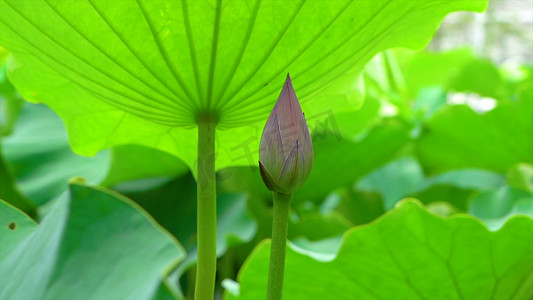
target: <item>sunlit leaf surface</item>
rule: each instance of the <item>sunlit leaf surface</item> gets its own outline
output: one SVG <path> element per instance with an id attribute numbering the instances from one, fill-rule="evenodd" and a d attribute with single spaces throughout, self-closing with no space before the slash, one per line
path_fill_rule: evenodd
<path id="1" fill-rule="evenodd" d="M 337 90 L 334 97 L 326 97 L 321 91 L 341 78 L 347 93 L 352 93 L 359 69 L 379 51 L 398 46 L 417 48 L 425 46 L 445 15 L 456 10 L 483 11 L 486 0 L 422 1 L 245 1 L 153 1 L 137 0 L 117 1 L 97 0 L 75 1 L 40 0 L 26 1 L 2 0 L 0 4 L 0 43 L 13 54 L 10 76 L 18 90 L 27 100 L 44 102 L 55 110 L 67 125 L 73 149 L 78 153 L 88 155 L 117 144 L 134 143 L 150 146 L 175 154 L 192 167 L 195 159 L 196 145 L 195 119 L 200 114 L 209 113 L 218 117 L 220 130 L 218 142 L 218 167 L 250 164 L 250 160 L 240 159 L 234 148 L 247 142 L 253 150 L 258 148 L 259 129 L 276 99 L 286 73 L 290 72 L 307 117 L 316 117 L 350 107 L 357 108 L 360 101 Z"/>

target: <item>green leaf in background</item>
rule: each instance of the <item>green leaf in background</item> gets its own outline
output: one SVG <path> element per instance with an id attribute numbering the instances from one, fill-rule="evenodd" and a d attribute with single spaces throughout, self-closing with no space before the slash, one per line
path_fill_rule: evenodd
<path id="1" fill-rule="evenodd" d="M 42 104 L 37 105 L 25 103 L 21 111 L 12 134 L 2 139 L 3 154 L 11 170 L 21 193 L 37 205 L 41 205 L 61 195 L 68 188 L 68 179 L 77 176 L 85 178 L 88 184 L 98 184 L 105 178 L 109 167 L 109 156 L 107 152 L 100 153 L 94 157 L 82 157 L 73 153 L 70 148 L 64 126 L 60 118 L 51 110 Z"/>
<path id="2" fill-rule="evenodd" d="M 5 201 L 23 211 L 34 218 L 37 213 L 36 210 L 36 205 L 28 199 L 22 195 L 16 186 L 15 181 L 2 155 L 2 148 L 0 144 L 0 199 L 5 199 Z"/>
<path id="3" fill-rule="evenodd" d="M 507 176 L 507 180 L 509 185 L 518 189 L 526 191 L 533 193 L 533 165 L 525 163 L 520 163 L 508 169 Z"/>
<path id="4" fill-rule="evenodd" d="M 444 203 L 451 205 L 468 212 L 484 221 L 491 229 L 500 227 L 510 215 L 520 212 L 530 214 L 526 199 L 533 199 L 533 194 L 527 188 L 525 184 L 526 179 L 520 173 L 527 173 L 532 171 L 522 164 L 510 173 L 519 189 L 507 184 L 505 176 L 497 173 L 476 169 L 463 169 L 450 171 L 433 176 L 425 178 L 418 162 L 411 157 L 404 157 L 391 162 L 367 175 L 358 182 L 355 189 L 359 192 L 363 191 L 370 192 L 377 192 L 381 197 L 386 210 L 390 209 L 400 200 L 407 197 L 416 197 L 426 204 L 438 205 L 438 210 L 442 211 Z M 517 206 L 514 210 L 515 202 L 524 198 Z M 453 207 L 449 206 L 447 210 L 453 211 Z"/>
<path id="5" fill-rule="evenodd" d="M 246 193 L 262 200 L 269 200 L 272 196 L 272 192 L 267 189 L 261 178 L 258 167 L 230 167 L 219 171 L 217 174 L 217 191 L 224 193 Z"/>
<path id="6" fill-rule="evenodd" d="M 165 152 L 158 151 L 152 148 L 136 145 L 123 145 L 112 148 L 111 152 L 111 160 L 107 176 L 102 184 L 106 186 L 112 186 L 121 182 L 125 182 L 145 178 L 152 178 L 166 176 L 178 176 L 183 175 L 188 172 L 188 167 L 182 161 L 171 155 Z"/>
<path id="7" fill-rule="evenodd" d="M 138 203 L 165 228 L 181 242 L 187 252 L 187 256 L 179 266 L 177 272 L 179 277 L 196 262 L 197 254 L 197 227 L 196 187 L 194 179 L 188 172 L 187 174 L 162 184 L 147 189 L 141 181 L 121 184 L 115 187 L 119 191 Z M 230 248 L 243 243 L 249 242 L 255 235 L 257 227 L 257 223 L 248 216 L 246 205 L 247 197 L 243 194 L 219 194 L 217 200 L 217 256 L 222 256 Z"/>
<path id="8" fill-rule="evenodd" d="M 4 63 L 3 57 L 7 56 L 7 52 L 3 52 L 3 48 L 0 47 L 0 137 L 8 135 L 12 132 L 13 128 L 19 113 L 22 107 L 23 101 L 18 95 L 15 89 L 12 85 L 8 80 L 7 75 L 7 64 Z"/>
<path id="9" fill-rule="evenodd" d="M 347 187 L 340 192 L 339 195 L 333 194 L 326 199 L 325 203 L 332 197 L 338 197 L 338 203 L 336 203 L 334 209 L 355 225 L 360 225 L 368 223 L 385 213 L 384 202 L 379 194 L 374 192 L 368 193 L 370 192 L 355 191 L 351 188 Z"/>
<path id="10" fill-rule="evenodd" d="M 410 140 L 408 129 L 393 120 L 375 126 L 364 138 L 357 142 L 343 140 L 333 132 L 321 138 L 313 135 L 313 144 L 315 152 L 313 171 L 305 183 L 294 194 L 293 202 L 312 201 L 320 202 L 334 189 L 352 184 L 359 178 L 391 160 Z"/>
<path id="11" fill-rule="evenodd" d="M 517 214 L 523 214 L 533 217 L 533 193 L 506 186 L 504 186 L 496 190 L 486 191 L 477 195 L 471 199 L 468 212 L 472 215 L 477 217 L 482 220 L 490 229 L 497 229 L 501 227 L 510 216 Z"/>
<path id="12" fill-rule="evenodd" d="M 481 58 L 475 56 L 471 49 L 465 48 L 459 48 L 448 51 L 436 53 L 432 52 L 423 52 L 415 53 L 402 50 L 397 51 L 409 90 L 416 96 L 425 88 L 434 87 L 440 87 L 448 91 L 463 92 L 471 92 L 479 95 L 498 99 L 504 96 L 504 82 L 499 70 L 491 61 Z"/>
<path id="13" fill-rule="evenodd" d="M 415 190 L 415 187 L 423 180 L 424 176 L 422 169 L 415 159 L 409 157 L 405 157 L 389 163 L 367 175 L 356 184 L 356 189 L 360 191 L 379 191 L 383 198 L 385 209 L 388 210 L 392 208 L 397 202 L 405 197 Z"/>
<path id="14" fill-rule="evenodd" d="M 447 203 L 454 206 L 456 210 L 460 210 L 464 212 L 468 211 L 469 201 L 480 192 L 489 192 L 506 186 L 506 177 L 500 174 L 484 170 L 476 169 L 459 169 L 450 171 L 426 178 L 417 184 L 416 188 L 409 195 L 418 199 L 424 203 L 429 205 L 432 203 Z M 450 209 L 455 210 L 451 206 Z"/>
<path id="15" fill-rule="evenodd" d="M 22 108 L 24 101 L 18 98 L 13 98 L 3 97 L 0 93 L 0 137 L 8 135 L 12 133 L 14 125 L 18 117 L 19 113 Z"/>
<path id="16" fill-rule="evenodd" d="M 34 231 L 37 225 L 33 219 L 8 203 L 0 199 L 0 246 L 0 259 L 9 255 L 18 244 Z"/>
<path id="17" fill-rule="evenodd" d="M 426 119 L 431 117 L 438 109 L 446 105 L 447 99 L 447 93 L 443 88 L 439 86 L 431 87 L 422 88 L 418 93 L 414 102 L 413 109 L 418 116 L 422 119 Z"/>
<path id="18" fill-rule="evenodd" d="M 332 237 L 319 240 L 311 241 L 305 237 L 301 237 L 291 240 L 294 249 L 298 249 L 299 253 L 304 253 L 318 260 L 325 261 L 333 259 L 340 248 L 342 243 L 342 235 Z"/>
<path id="19" fill-rule="evenodd" d="M 359 178 L 394 158 L 410 140 L 409 134 L 406 128 L 393 120 L 383 122 L 370 129 L 368 133 L 356 142 L 343 139 L 333 126 L 327 127 L 322 136 L 313 135 L 313 140 L 315 152 L 313 171 L 307 181 L 294 195 L 294 207 L 301 213 L 301 206 L 311 205 L 316 206 L 324 201 L 329 193 L 336 189 L 351 185 Z M 267 204 L 271 198 L 271 192 L 267 190 L 260 178 L 258 168 L 242 167 L 231 167 L 219 171 L 217 189 L 224 193 L 248 193 L 252 214 L 259 225 L 258 236 L 263 237 L 269 236 L 271 228 L 271 208 Z M 370 204 L 367 211 L 365 205 L 357 206 L 360 202 L 349 199 L 338 212 L 342 215 L 337 218 L 336 211 L 333 217 L 320 218 L 314 220 L 331 224 L 315 235 L 327 238 L 344 232 L 349 223 L 359 224 L 368 222 L 383 212 L 381 201 Z M 312 227 L 298 233 L 304 236 L 313 231 Z M 299 231 L 292 229 L 295 235 Z M 306 240 L 314 236 L 306 236 Z M 329 180 L 335 176 L 335 180 Z"/>
<path id="20" fill-rule="evenodd" d="M 313 171 L 307 180 L 294 194 L 294 205 L 305 201 L 322 202 L 328 194 L 335 189 L 354 183 L 357 179 L 392 159 L 410 140 L 407 128 L 394 120 L 389 120 L 375 126 L 363 137 L 357 142 L 343 139 L 335 127 L 329 127 L 320 135 L 313 135 L 313 145 L 315 152 Z M 243 167 L 234 167 L 219 171 L 219 186 L 222 191 L 229 192 L 247 192 L 269 199 L 271 194 L 266 188 L 262 182 L 257 168 Z"/>
<path id="21" fill-rule="evenodd" d="M 400 50 L 396 50 L 397 56 L 404 72 L 405 81 L 409 89 L 415 96 L 424 88 L 436 86 L 440 86 L 447 90 L 449 86 L 449 82 L 455 75 L 460 73 L 462 68 L 475 57 L 471 49 L 465 48 L 460 48 L 440 53 L 427 52 L 413 53 L 412 51 Z"/>
<path id="22" fill-rule="evenodd" d="M 319 123 L 315 123 L 315 127 L 312 129 L 315 136 L 321 136 L 329 134 L 329 133 L 338 134 L 347 140 L 355 140 L 375 125 L 379 123 L 380 118 L 380 112 L 381 104 L 377 98 L 367 95 L 361 108 L 355 111 L 345 112 L 338 113 Z"/>
<path id="23" fill-rule="evenodd" d="M 354 228 L 346 234 L 336 258 L 330 261 L 318 261 L 289 247 L 286 259 L 284 294 L 285 299 L 433 299 L 528 299 L 532 298 L 533 270 L 533 219 L 524 216 L 511 218 L 498 232 L 491 232 L 474 218 L 464 215 L 444 219 L 428 212 L 417 201 L 407 200 L 401 202 L 397 207 L 370 225 Z M 241 270 L 238 277 L 240 285 L 237 293 L 226 292 L 226 299 L 264 299 L 267 279 L 269 242 L 264 242 L 255 249 Z"/>
<path id="24" fill-rule="evenodd" d="M 460 170 L 455 170 L 440 174 L 427 178 L 422 182 L 420 182 L 416 188 L 417 191 L 422 191 L 437 185 L 449 185 L 464 189 L 484 191 L 501 187 L 505 184 L 505 178 L 504 176 L 490 171 L 474 169 L 462 169 Z"/>
<path id="25" fill-rule="evenodd" d="M 182 246 L 147 214 L 130 200 L 118 194 L 80 184 L 70 184 L 70 194 L 58 199 L 51 210 L 37 227 L 13 207 L 0 203 L 0 221 L 3 241 L 7 241 L 7 247 L 13 250 L 8 253 L 2 250 L 0 260 L 0 299 L 72 299 L 82 295 L 86 299 L 151 299 L 164 276 L 185 256 Z M 4 237 L 5 227 L 12 223 L 17 223 L 16 227 Z"/>
<path id="26" fill-rule="evenodd" d="M 13 98 L 7 98 L 0 96 L 0 137 L 2 137 L 10 134 L 13 132 L 13 128 L 24 103 L 23 99 Z"/>
<path id="27" fill-rule="evenodd" d="M 114 147 L 110 152 L 102 152 L 93 157 L 82 157 L 73 153 L 69 146 L 66 132 L 60 118 L 51 110 L 42 104 L 38 105 L 25 103 L 22 107 L 13 133 L 3 138 L 1 142 L 5 149 L 3 155 L 15 178 L 17 186 L 24 195 L 31 200 L 28 205 L 24 204 L 13 195 L 4 197 L 7 202 L 17 201 L 17 207 L 27 211 L 33 205 L 42 205 L 62 194 L 68 187 L 68 179 L 72 177 L 82 177 L 90 184 L 102 184 L 106 186 L 112 186 L 122 182 L 145 178 L 168 176 L 178 176 L 187 172 L 188 168 L 182 161 L 167 153 L 139 145 L 125 145 Z"/>
<path id="28" fill-rule="evenodd" d="M 426 45 L 446 14 L 458 10 L 481 11 L 485 9 L 487 0 L 419 1 L 286 1 L 281 4 L 270 1 L 133 1 L 47 1 L 43 0 L 25 1 L 2 0 L 0 4 L 0 43 L 12 53 L 14 59 L 10 63 L 10 78 L 25 99 L 35 102 L 44 102 L 56 111 L 67 125 L 71 144 L 76 153 L 90 155 L 115 145 L 136 143 L 156 148 L 176 155 L 192 168 L 196 157 L 196 132 L 192 128 L 198 115 L 205 112 L 217 115 L 221 130 L 246 125 L 251 126 L 218 131 L 218 168 L 234 165 L 256 164 L 256 160 L 237 159 L 241 154 L 231 149 L 248 142 L 252 149 L 257 149 L 262 123 L 275 100 L 285 74 L 290 72 L 307 116 L 316 116 L 326 112 L 359 107 L 360 100 L 349 97 L 334 97 L 325 102 L 328 84 L 335 85 L 340 78 L 344 83 L 355 82 L 359 69 L 379 51 L 400 46 L 419 48 Z M 353 84 L 344 91 L 334 91 L 336 95 L 353 92 Z"/>
<path id="29" fill-rule="evenodd" d="M 153 300 L 179 300 L 183 299 L 183 296 L 178 292 L 180 291 L 175 291 L 170 285 L 168 282 L 168 279 L 161 283 L 157 291 L 157 292 L 152 299 Z"/>
<path id="30" fill-rule="evenodd" d="M 530 94 L 525 94 L 517 101 L 503 104 L 483 114 L 478 114 L 465 105 L 449 106 L 441 110 L 428 120 L 422 133 L 416 145 L 419 159 L 425 170 L 430 174 L 440 173 L 448 170 L 464 168 L 479 168 L 504 173 L 518 163 L 533 163 L 533 103 L 533 99 Z"/>
<path id="31" fill-rule="evenodd" d="M 461 208 L 466 206 L 467 199 L 460 197 L 461 193 L 459 190 L 470 191 L 489 191 L 505 186 L 505 176 L 496 173 L 483 170 L 473 169 L 465 169 L 455 170 L 443 173 L 430 177 L 425 177 L 420 165 L 416 160 L 411 157 L 403 157 L 385 165 L 369 174 L 358 181 L 355 188 L 357 191 L 378 192 L 383 199 L 384 205 L 386 210 L 391 209 L 398 201 L 409 196 L 420 196 L 426 193 L 436 198 L 423 196 L 420 200 L 428 205 L 432 201 L 443 201 L 452 203 Z M 440 197 L 437 197 L 432 193 L 440 189 L 451 188 L 454 192 L 444 194 Z"/>
<path id="32" fill-rule="evenodd" d="M 510 99 L 516 99 L 516 95 L 528 90 L 531 92 L 532 87 L 533 83 L 533 66 L 527 64 L 523 65 L 511 63 L 501 66 L 500 72 L 505 80 L 504 85 L 505 83 L 506 94 L 514 96 Z"/>
<path id="33" fill-rule="evenodd" d="M 470 61 L 462 68 L 460 73 L 450 79 L 449 86 L 451 90 L 462 92 L 472 92 L 485 97 L 490 97 L 498 99 L 502 96 L 503 90 L 503 81 L 497 67 L 488 59 L 477 58 Z"/>
<path id="34" fill-rule="evenodd" d="M 314 213 L 308 214 L 302 216 L 296 220 L 293 220 L 289 225 L 289 230 L 288 235 L 290 240 L 297 237 L 304 237 L 311 241 L 315 241 L 340 235 L 353 226 L 342 214 L 335 212 L 331 212 L 327 214 L 321 214 L 319 211 Z"/>
<path id="35" fill-rule="evenodd" d="M 368 96 L 370 91 L 370 95 L 375 96 L 381 94 L 391 95 L 396 92 L 398 92 L 399 84 L 403 85 L 402 73 L 398 73 L 395 71 L 401 71 L 396 68 L 396 61 L 395 57 L 392 53 L 392 51 L 384 51 L 377 54 L 371 61 L 366 64 L 364 69 L 362 72 L 362 76 L 364 80 L 365 96 Z"/>

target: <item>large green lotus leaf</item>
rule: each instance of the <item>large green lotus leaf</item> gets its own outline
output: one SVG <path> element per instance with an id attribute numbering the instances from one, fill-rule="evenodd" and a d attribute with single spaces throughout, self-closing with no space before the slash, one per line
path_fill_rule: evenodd
<path id="1" fill-rule="evenodd" d="M 446 14 L 459 10 L 482 11 L 486 5 L 486 0 L 420 1 L 249 1 L 109 1 L 105 0 L 69 1 L 45 0 L 24 1 L 2 0 L 0 4 L 0 44 L 9 50 L 14 58 L 10 63 L 10 77 L 21 94 L 29 101 L 44 102 L 55 110 L 67 124 L 72 147 L 78 154 L 91 155 L 102 149 L 121 144 L 134 143 L 153 147 L 175 154 L 192 168 L 196 157 L 196 130 L 192 131 L 197 115 L 208 112 L 216 115 L 221 129 L 218 133 L 218 167 L 249 164 L 249 160 L 236 160 L 233 148 L 249 140 L 253 149 L 257 149 L 260 130 L 279 93 L 286 73 L 290 71 L 298 94 L 308 115 L 316 115 L 342 108 L 357 107 L 361 101 L 342 93 L 352 93 L 358 70 L 378 52 L 388 48 L 400 46 L 419 48 L 425 46 Z M 327 87 L 338 84 L 337 79 L 342 80 L 345 91 L 333 91 Z M 323 93 L 334 92 L 335 97 L 325 97 Z"/>
<path id="2" fill-rule="evenodd" d="M 185 256 L 182 246 L 167 232 L 162 228 L 145 212 L 130 200 L 118 194 L 80 184 L 71 184 L 69 195 L 60 197 L 38 227 L 21 221 L 20 212 L 13 212 L 14 208 L 0 206 L 0 213 L 2 228 L 12 222 L 19 222 L 20 230 L 34 231 L 27 233 L 15 244 L 7 245 L 13 249 L 0 258 L 0 299 L 70 299 L 74 298 L 93 299 L 150 299 L 156 291 L 162 278 Z"/>
<path id="3" fill-rule="evenodd" d="M 478 114 L 465 105 L 449 106 L 436 113 L 427 123 L 417 143 L 418 156 L 424 169 L 431 173 L 437 173 L 453 169 L 466 168 L 480 168 L 504 173 L 511 167 L 518 163 L 533 163 L 533 101 L 533 97 L 526 93 L 519 101 L 503 104 L 484 114 Z"/>
<path id="4" fill-rule="evenodd" d="M 344 235 L 343 243 L 336 257 L 330 261 L 319 261 L 290 247 L 287 252 L 284 291 L 284 299 L 430 299 L 530 299 L 533 295 L 533 240 L 533 219 L 523 216 L 514 216 L 498 232 L 491 232 L 476 219 L 466 215 L 444 218 L 431 214 L 416 201 L 406 200 L 370 225 L 356 227 Z M 265 297 L 267 280 L 270 242 L 265 242 L 257 247 L 242 268 L 238 277 L 240 287 L 238 295 L 227 293 L 226 299 L 261 299 Z"/>

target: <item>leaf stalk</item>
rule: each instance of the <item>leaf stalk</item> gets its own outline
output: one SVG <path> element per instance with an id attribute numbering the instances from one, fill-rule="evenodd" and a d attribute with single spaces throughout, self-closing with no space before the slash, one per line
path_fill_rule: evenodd
<path id="1" fill-rule="evenodd" d="M 288 224 L 290 204 L 292 199 L 292 193 L 286 194 L 275 192 L 273 192 L 273 214 L 272 237 L 269 268 L 267 291 L 267 300 L 281 300 L 282 298 L 284 275 L 286 248 L 286 244 L 288 231 Z"/>
<path id="2" fill-rule="evenodd" d="M 214 292 L 216 273 L 216 265 L 217 261 L 216 250 L 216 188 L 215 165 L 215 135 L 216 123 L 213 118 L 205 117 L 198 118 L 198 149 L 197 214 L 197 225 L 198 253 L 195 290 L 195 299 L 200 300 L 210 300 L 214 299 Z"/>

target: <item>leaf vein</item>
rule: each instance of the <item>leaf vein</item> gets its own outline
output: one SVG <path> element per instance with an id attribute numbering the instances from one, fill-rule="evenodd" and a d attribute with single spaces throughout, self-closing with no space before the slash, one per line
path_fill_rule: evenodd
<path id="1" fill-rule="evenodd" d="M 346 5 L 339 10 L 339 11 L 326 26 L 322 28 L 322 29 L 316 36 L 311 39 L 309 43 L 305 45 L 302 49 L 307 49 L 313 45 L 339 18 L 354 1 L 348 1 Z M 277 70 L 272 77 L 267 80 L 269 82 L 273 80 L 277 77 L 279 73 L 288 68 L 302 55 L 307 51 L 299 51 L 296 56 L 288 60 L 288 64 L 285 65 Z M 258 92 L 263 86 L 259 86 L 257 89 L 240 98 L 241 99 L 245 99 Z M 298 76 L 293 76 L 291 77 L 295 78 Z M 231 100 L 227 101 L 231 103 Z"/>
<path id="2" fill-rule="evenodd" d="M 216 64 L 218 45 L 219 36 L 220 28 L 220 23 L 222 11 L 222 0 L 218 0 L 216 6 L 216 10 L 214 24 L 212 41 L 211 46 L 212 46 L 208 78 L 208 84 L 207 88 L 206 105 L 208 110 L 210 109 L 212 97 L 213 89 L 214 77 Z"/>
<path id="3" fill-rule="evenodd" d="M 75 74 L 88 81 L 107 90 L 133 102 L 147 107 L 149 108 L 153 108 L 153 104 L 152 106 L 141 101 L 143 100 L 135 99 L 111 87 L 102 84 L 84 75 L 75 69 L 72 68 L 53 57 L 41 50 L 34 44 L 16 32 L 10 25 L 5 22 L 0 20 L 5 26 L 21 38 L 38 52 L 42 53 L 46 57 L 51 60 Z M 110 104 L 116 107 L 121 105 L 127 107 L 131 107 L 121 101 L 111 101 Z M 48 66 L 53 70 L 55 69 L 54 66 L 41 60 L 41 62 Z M 101 73 L 106 77 L 112 80 L 114 79 L 109 77 L 104 73 Z M 83 86 L 81 83 L 75 82 L 79 86 Z M 163 105 L 174 110 L 176 108 Z M 138 108 L 131 108 L 134 110 L 138 110 Z M 169 118 L 172 118 L 172 115 L 168 115 Z M 18 13 L 15 9 L 14 11 Z"/>
<path id="4" fill-rule="evenodd" d="M 200 84 L 200 76 L 196 54 L 195 49 L 193 36 L 190 22 L 189 11 L 187 1 L 181 1 L 182 5 L 182 12 L 189 49 L 189 51 L 194 71 L 194 76 L 197 88 L 197 91 L 200 104 L 202 101 L 203 96 L 202 90 Z"/>
<path id="5" fill-rule="evenodd" d="M 137 3 L 149 28 L 153 38 L 155 44 L 160 54 L 169 70 L 173 76 L 173 77 L 183 90 L 187 97 L 191 100 L 196 102 L 198 99 L 194 97 L 191 92 L 188 88 L 174 66 L 172 65 L 166 49 L 163 47 L 162 42 L 159 36 L 155 31 L 153 22 L 149 16 L 144 5 L 141 0 L 137 0 Z"/>
<path id="6" fill-rule="evenodd" d="M 354 33 L 342 42 L 340 45 L 329 52 L 318 61 L 321 61 L 332 55 L 340 47 L 341 47 L 360 33 L 360 31 L 366 27 L 392 2 L 393 1 L 389 0 L 386 4 L 379 9 L 371 18 L 371 19 L 362 26 Z M 230 108 L 229 112 L 236 114 L 239 111 L 243 109 L 250 111 L 255 109 L 255 105 L 241 105 Z M 341 61 L 325 72 L 320 76 L 324 77 L 336 69 L 346 61 Z M 378 40 L 376 37 L 371 43 L 359 48 L 356 52 L 360 51 L 365 48 L 367 49 L 365 54 L 369 52 L 370 47 L 369 46 L 376 43 Z M 310 80 L 307 84 L 300 86 L 301 91 L 314 82 L 314 80 Z M 305 73 L 316 65 L 312 64 L 309 67 L 302 71 L 302 73 Z M 381 32 L 381 35 L 391 28 L 387 27 L 386 29 Z M 340 75 L 340 74 L 329 80 L 328 83 L 332 81 Z M 365 55 L 361 55 L 357 61 L 361 60 Z M 407 13 L 405 13 L 397 19 L 400 19 Z M 297 75 L 292 77 L 297 80 L 298 76 Z M 245 96 L 244 98 L 240 98 L 240 100 L 247 98 Z M 258 103 L 257 100 L 254 104 Z M 319 89 L 323 87 L 318 87 Z"/>
<path id="7" fill-rule="evenodd" d="M 252 16 L 248 25 L 244 40 L 239 51 L 237 55 L 237 59 L 234 63 L 225 82 L 222 85 L 222 90 L 219 96 L 219 100 L 221 100 L 226 91 L 228 87 L 231 83 L 237 70 L 241 63 L 245 51 L 250 41 L 257 18 L 260 6 L 262 0 L 257 0 L 252 13 Z M 216 108 L 218 111 L 218 102 Z"/>
<path id="8" fill-rule="evenodd" d="M 296 18 L 301 9 L 307 0 L 302 0 L 299 5 L 295 12 L 291 17 L 290 21 L 281 33 L 274 42 L 270 48 L 267 53 L 248 77 L 239 87 L 235 92 L 224 101 L 224 99 L 220 109 L 221 109 L 227 105 L 232 100 L 234 96 L 238 94 L 242 89 L 258 72 L 263 66 L 266 62 L 285 34 L 290 27 L 292 23 Z M 223 96 L 221 94 L 221 99 Z"/>
<path id="9" fill-rule="evenodd" d="M 103 55 L 120 68 L 133 77 L 138 80 L 143 84 L 148 87 L 161 96 L 166 99 L 170 100 L 175 103 L 180 107 L 184 108 L 181 104 L 175 101 L 172 101 L 171 97 L 162 94 L 161 91 L 144 81 L 135 74 L 126 68 L 104 51 L 96 44 L 86 36 L 77 28 L 64 16 L 52 5 L 51 5 L 48 0 L 43 1 L 49 6 L 52 11 L 59 17 L 73 30 L 78 34 L 86 41 L 90 44 Z M 103 18 L 99 10 L 96 9 L 90 0 L 88 1 L 91 5 L 109 27 L 121 41 L 126 47 L 147 70 L 153 74 L 151 75 L 162 83 L 153 73 L 152 71 L 148 69 L 135 53 L 130 49 L 128 45 L 124 43 L 123 39 L 117 34 L 107 21 L 107 20 Z M 87 63 L 84 59 L 63 47 L 62 48 L 68 51 L 81 60 Z M 107 75 L 113 78 L 118 82 L 131 89 L 131 87 L 126 85 L 119 81 L 113 76 Z M 145 97 L 150 98 L 149 96 L 143 94 Z M 61 44 L 56 42 L 59 46 Z"/>
<path id="10" fill-rule="evenodd" d="M 388 254 L 392 259 L 392 260 L 399 270 L 403 273 L 405 277 L 403 278 L 404 280 L 412 291 L 416 293 L 420 298 L 421 299 L 426 299 L 421 293 L 413 284 L 404 268 L 402 267 L 397 259 L 394 255 L 386 241 L 387 240 L 383 238 L 381 227 L 377 227 L 378 235 L 379 238 L 383 243 Z"/>

